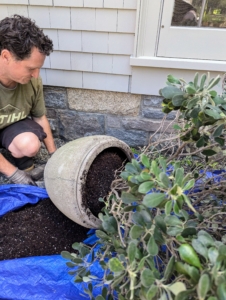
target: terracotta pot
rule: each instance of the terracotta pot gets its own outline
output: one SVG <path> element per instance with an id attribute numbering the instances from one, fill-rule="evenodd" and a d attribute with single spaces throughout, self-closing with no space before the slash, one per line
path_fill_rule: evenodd
<path id="1" fill-rule="evenodd" d="M 96 135 L 77 139 L 66 144 L 56 151 L 49 160 L 46 166 L 44 174 L 45 187 L 50 198 L 59 210 L 69 218 L 75 222 L 87 228 L 98 228 L 100 225 L 100 220 L 92 214 L 89 208 L 85 207 L 82 197 L 82 190 L 86 181 L 86 177 L 91 166 L 96 157 L 104 150 L 112 147 L 117 148 L 125 154 L 129 161 L 131 160 L 132 154 L 129 146 L 120 140 L 110 136 Z"/>

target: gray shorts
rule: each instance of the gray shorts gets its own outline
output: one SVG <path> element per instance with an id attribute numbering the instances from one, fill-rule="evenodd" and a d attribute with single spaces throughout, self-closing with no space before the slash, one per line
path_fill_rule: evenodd
<path id="1" fill-rule="evenodd" d="M 15 137 L 20 134 L 26 132 L 31 132 L 35 134 L 39 139 L 41 141 L 43 141 L 47 136 L 43 129 L 39 124 L 32 120 L 28 118 L 26 118 L 10 125 L 0 130 L 0 147 L 8 149 L 9 146 Z"/>

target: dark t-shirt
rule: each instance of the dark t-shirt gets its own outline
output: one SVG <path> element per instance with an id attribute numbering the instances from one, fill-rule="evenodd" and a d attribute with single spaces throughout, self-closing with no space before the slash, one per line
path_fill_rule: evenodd
<path id="1" fill-rule="evenodd" d="M 38 79 L 32 78 L 28 83 L 23 85 L 18 83 L 16 87 L 12 89 L 7 88 L 0 84 L 0 130 L 20 120 L 24 119 L 28 116 L 37 117 L 42 117 L 45 113 L 45 106 L 43 94 L 43 87 L 41 78 L 39 77 Z"/>

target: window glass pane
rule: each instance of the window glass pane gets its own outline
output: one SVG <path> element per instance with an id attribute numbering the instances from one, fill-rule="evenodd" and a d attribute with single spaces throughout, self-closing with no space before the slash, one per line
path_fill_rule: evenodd
<path id="1" fill-rule="evenodd" d="M 174 8 L 171 25 L 176 26 L 196 26 L 198 25 L 198 21 L 202 5 L 202 0 L 175 0 L 174 7 Z"/>
<path id="2" fill-rule="evenodd" d="M 226 0 L 175 0 L 171 26 L 192 26 L 209 27 L 226 28 Z"/>
<path id="3" fill-rule="evenodd" d="M 204 13 L 202 20 L 202 27 L 211 27 L 226 28 L 226 0 L 207 0 L 206 3 Z"/>

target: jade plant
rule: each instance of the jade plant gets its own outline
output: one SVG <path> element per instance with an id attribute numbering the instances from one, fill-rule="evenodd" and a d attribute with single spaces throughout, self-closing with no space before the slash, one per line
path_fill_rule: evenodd
<path id="1" fill-rule="evenodd" d="M 226 105 L 226 96 L 223 92 L 220 96 L 213 88 L 221 81 L 220 76 L 210 79 L 209 74 L 200 76 L 195 74 L 194 80 L 188 83 L 171 75 L 167 76 L 167 85 L 161 89 L 163 111 L 167 114 L 175 110 L 176 118 L 172 124 L 173 130 L 171 136 L 166 137 L 165 126 L 151 137 L 149 145 L 140 151 L 139 155 L 126 164 L 124 169 L 112 184 L 111 193 L 105 198 L 105 206 L 99 215 L 102 225 L 96 232 L 98 239 L 97 244 L 91 247 L 81 243 L 76 243 L 72 246 L 77 253 L 62 252 L 62 256 L 68 260 L 69 273 L 74 276 L 74 281 L 85 284 L 83 290 L 92 300 L 116 299 L 147 300 L 153 299 L 172 300 L 198 299 L 219 300 L 226 299 L 226 217 L 225 200 L 226 190 L 225 186 L 224 157 Z M 96 277 L 92 272 L 92 267 L 96 263 L 103 271 L 102 276 Z M 94 287 L 100 287 L 99 295 L 94 296 Z"/>

